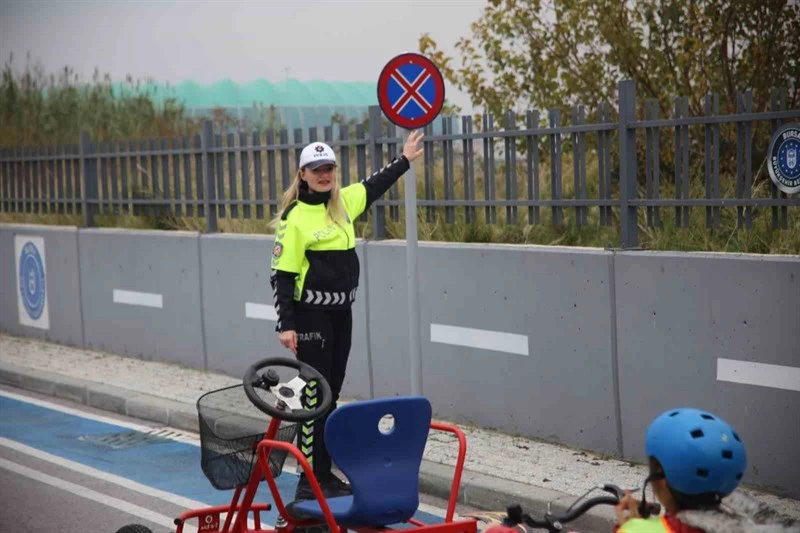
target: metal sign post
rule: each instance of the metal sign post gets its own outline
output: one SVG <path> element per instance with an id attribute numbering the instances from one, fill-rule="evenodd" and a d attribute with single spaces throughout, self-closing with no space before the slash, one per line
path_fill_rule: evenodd
<path id="1" fill-rule="evenodd" d="M 443 106 L 445 93 L 443 79 L 439 69 L 425 56 L 413 53 L 404 53 L 393 58 L 385 65 L 378 79 L 378 100 L 384 115 L 392 122 L 406 131 L 406 139 L 412 130 L 422 128 L 434 120 Z M 410 378 L 412 395 L 422 395 L 422 369 L 420 347 L 420 315 L 418 297 L 417 264 L 417 232 L 416 172 L 412 163 L 405 179 L 405 215 L 407 250 L 406 257 L 406 267 L 408 295 L 408 309 Z"/>

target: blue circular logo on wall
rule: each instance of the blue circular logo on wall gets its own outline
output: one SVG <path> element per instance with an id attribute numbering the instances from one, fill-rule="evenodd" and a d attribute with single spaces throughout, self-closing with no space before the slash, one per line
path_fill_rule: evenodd
<path id="1" fill-rule="evenodd" d="M 800 192 L 800 124 L 788 124 L 778 129 L 773 136 L 769 146 L 769 161 L 768 168 L 771 179 L 778 189 L 788 194 L 795 194 Z"/>
<path id="2" fill-rule="evenodd" d="M 36 246 L 31 242 L 27 242 L 22 249 L 19 260 L 19 273 L 20 285 L 19 289 L 22 297 L 22 301 L 28 315 L 34 320 L 38 320 L 43 312 L 45 301 L 45 277 L 44 266 L 39 252 Z"/>

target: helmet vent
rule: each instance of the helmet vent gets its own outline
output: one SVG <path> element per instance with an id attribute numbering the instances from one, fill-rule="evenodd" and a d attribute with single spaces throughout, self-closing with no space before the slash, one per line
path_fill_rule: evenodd
<path id="1" fill-rule="evenodd" d="M 702 430 L 700 429 L 696 429 L 691 432 L 691 436 L 695 439 L 704 437 L 704 434 Z"/>
<path id="2" fill-rule="evenodd" d="M 737 433 L 735 432 L 733 432 L 733 435 L 736 440 L 737 441 L 741 442 L 739 437 Z"/>
<path id="3" fill-rule="evenodd" d="M 670 417 L 674 417 L 680 414 L 680 412 L 679 411 L 675 411 L 669 414 Z"/>
<path id="4" fill-rule="evenodd" d="M 709 474 L 708 470 L 704 469 L 697 469 L 696 474 L 699 477 L 703 478 L 707 478 Z"/>
<path id="5" fill-rule="evenodd" d="M 714 420 L 714 417 L 708 414 L 703 414 L 700 416 L 704 419 L 709 420 Z"/>
<path id="6" fill-rule="evenodd" d="M 722 453 L 722 457 L 725 459 L 732 459 L 733 457 L 733 455 L 732 451 L 728 450 L 723 450 Z"/>

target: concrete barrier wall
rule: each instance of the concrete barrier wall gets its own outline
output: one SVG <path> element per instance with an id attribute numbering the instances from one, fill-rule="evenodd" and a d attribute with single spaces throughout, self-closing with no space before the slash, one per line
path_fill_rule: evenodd
<path id="1" fill-rule="evenodd" d="M 0 330 L 16 335 L 33 337 L 73 346 L 83 346 L 78 255 L 78 232 L 76 228 L 35 225 L 0 225 Z M 21 258 L 24 263 L 22 285 L 28 296 L 23 298 L 19 281 Z M 24 248 L 30 242 L 30 248 Z"/>
<path id="2" fill-rule="evenodd" d="M 699 406 L 713 411 L 737 428 L 749 454 L 748 482 L 787 490 L 795 495 L 800 494 L 800 477 L 793 465 L 800 437 L 800 381 L 797 377 L 800 365 L 800 260 L 796 257 L 752 256 L 632 252 L 615 254 L 620 389 L 624 451 L 626 456 L 641 460 L 645 457 L 643 437 L 649 419 L 672 406 Z M 782 384 L 794 390 L 775 388 Z"/>
<path id="3" fill-rule="evenodd" d="M 129 231 L 117 229 L 87 229 L 79 232 L 81 293 L 86 347 L 146 359 L 157 359 L 199 368 L 204 368 L 204 343 L 201 320 L 202 312 L 200 293 L 199 236 L 191 232 Z"/>
<path id="4" fill-rule="evenodd" d="M 420 243 L 418 261 L 423 393 L 431 399 L 436 416 L 643 461 L 643 431 L 656 413 L 685 404 L 714 410 L 737 427 L 750 452 L 746 482 L 800 498 L 800 484 L 788 466 L 800 436 L 800 379 L 800 256 L 627 252 L 553 247 Z M 132 357 L 163 360 L 240 376 L 249 364 L 264 357 L 290 355 L 277 341 L 268 272 L 273 237 L 2 225 L 0 235 L 0 331 L 108 351 Z M 362 263 L 361 283 L 354 311 L 353 345 L 343 395 L 354 398 L 402 395 L 410 393 L 405 242 L 359 242 L 356 248 Z M 15 235 L 41 238 L 44 245 L 49 329 L 23 325 L 19 311 Z"/>
<path id="5" fill-rule="evenodd" d="M 532 436 L 611 453 L 618 451 L 612 368 L 610 297 L 611 253 L 600 251 L 574 250 L 541 247 L 420 244 L 418 257 L 421 348 L 424 394 L 430 398 L 439 415 L 482 426 L 491 426 L 510 433 Z M 376 392 L 383 394 L 406 394 L 410 392 L 405 251 L 404 243 L 388 242 L 368 245 L 371 347 Z"/>

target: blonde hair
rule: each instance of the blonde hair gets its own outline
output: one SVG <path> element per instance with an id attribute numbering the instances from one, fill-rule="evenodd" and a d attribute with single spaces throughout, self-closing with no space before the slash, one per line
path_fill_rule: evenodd
<path id="1" fill-rule="evenodd" d="M 330 198 L 327 204 L 327 213 L 328 217 L 332 222 L 336 223 L 344 221 L 348 219 L 341 195 L 341 186 L 337 173 L 333 181 L 333 186 L 330 192 Z M 277 228 L 283 213 L 290 204 L 299 198 L 302 170 L 299 168 L 292 182 L 282 196 L 277 215 L 270 224 L 273 228 Z"/>

